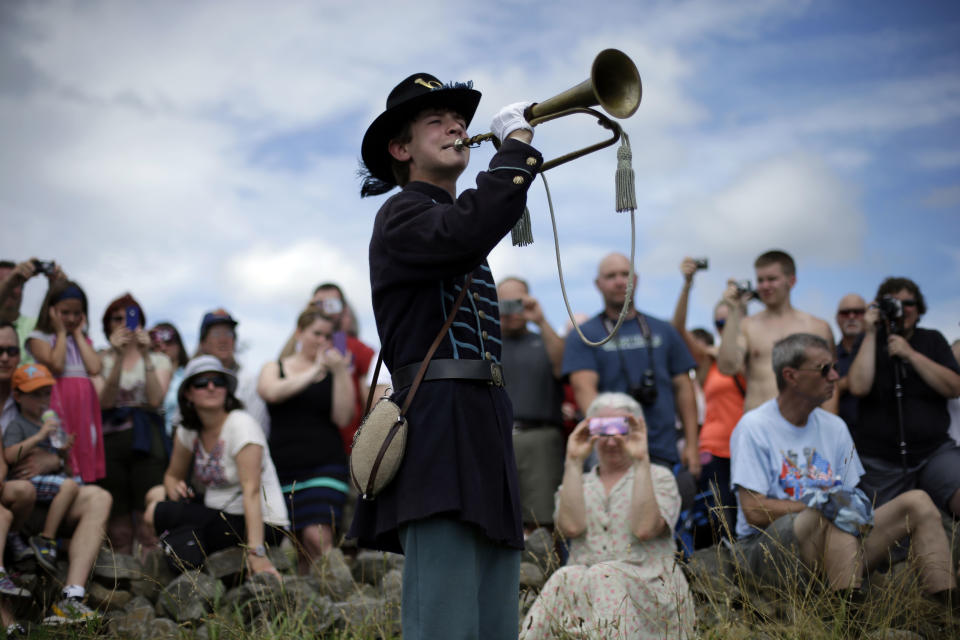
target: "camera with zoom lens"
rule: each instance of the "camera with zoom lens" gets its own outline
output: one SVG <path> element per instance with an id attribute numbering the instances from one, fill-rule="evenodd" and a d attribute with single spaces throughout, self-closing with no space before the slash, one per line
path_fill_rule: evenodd
<path id="1" fill-rule="evenodd" d="M 635 400 L 643 406 L 651 406 L 655 404 L 658 396 L 655 375 L 651 369 L 646 369 L 642 375 L 641 381 L 639 385 L 631 385 L 629 393 Z"/>
<path id="2" fill-rule="evenodd" d="M 893 296 L 887 295 L 880 298 L 877 303 L 877 307 L 880 313 L 886 321 L 889 331 L 894 334 L 898 334 L 902 332 L 903 314 L 903 306 L 901 300 Z"/>
<path id="3" fill-rule="evenodd" d="M 759 299 L 759 295 L 753 288 L 750 280 L 749 279 L 736 282 L 737 297 L 741 297 L 746 294 L 750 294 L 747 300 L 752 300 Z"/>

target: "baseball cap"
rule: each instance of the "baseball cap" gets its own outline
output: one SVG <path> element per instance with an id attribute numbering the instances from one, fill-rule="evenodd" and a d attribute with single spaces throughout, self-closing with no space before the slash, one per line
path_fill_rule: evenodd
<path id="1" fill-rule="evenodd" d="M 217 324 L 229 324 L 232 329 L 238 324 L 226 310 L 222 308 L 208 312 L 204 315 L 201 323 L 200 332 L 201 340 L 206 337 L 207 332 L 210 327 Z"/>
<path id="2" fill-rule="evenodd" d="M 11 380 L 12 387 L 22 392 L 28 393 L 46 386 L 54 386 L 56 382 L 50 372 L 44 365 L 35 363 L 21 365 L 15 370 Z"/>

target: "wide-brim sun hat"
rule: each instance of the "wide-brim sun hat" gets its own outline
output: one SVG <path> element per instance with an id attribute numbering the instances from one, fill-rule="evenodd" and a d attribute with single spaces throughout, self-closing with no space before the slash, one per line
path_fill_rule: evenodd
<path id="1" fill-rule="evenodd" d="M 406 78 L 391 91 L 386 100 L 386 110 L 374 120 L 365 133 L 361 149 L 362 160 L 368 177 L 384 183 L 384 187 L 396 186 L 396 180 L 391 169 L 391 156 L 388 150 L 389 141 L 396 136 L 404 125 L 421 111 L 431 106 L 440 106 L 452 109 L 464 118 L 467 126 L 471 123 L 482 94 L 472 88 L 472 82 L 444 84 L 431 74 L 417 73 Z"/>
<path id="2" fill-rule="evenodd" d="M 205 373 L 216 373 L 224 375 L 227 381 L 227 388 L 230 394 L 234 394 L 237 386 L 237 379 L 235 373 L 228 368 L 223 366 L 219 359 L 210 355 L 201 355 L 190 360 L 187 364 L 184 371 L 184 376 L 178 389 L 178 399 L 184 399 L 186 391 L 192 378 Z"/>

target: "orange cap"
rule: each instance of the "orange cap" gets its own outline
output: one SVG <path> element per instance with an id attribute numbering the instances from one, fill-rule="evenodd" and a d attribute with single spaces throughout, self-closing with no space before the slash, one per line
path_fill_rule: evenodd
<path id="1" fill-rule="evenodd" d="M 55 385 L 55 380 L 48 369 L 42 364 L 30 363 L 32 364 L 23 364 L 16 369 L 12 377 L 11 383 L 13 388 L 23 392 L 28 393 L 42 387 Z"/>

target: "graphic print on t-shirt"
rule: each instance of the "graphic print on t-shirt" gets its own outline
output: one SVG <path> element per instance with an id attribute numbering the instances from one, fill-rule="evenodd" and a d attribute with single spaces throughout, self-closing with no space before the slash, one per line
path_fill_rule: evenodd
<path id="1" fill-rule="evenodd" d="M 784 493 L 796 500 L 801 499 L 806 491 L 812 489 L 824 490 L 842 484 L 841 479 L 835 476 L 830 463 L 813 448 L 805 447 L 803 451 L 802 461 L 797 452 L 789 450 L 785 453 L 781 450 L 782 460 L 781 469 L 778 480 L 780 486 Z"/>
<path id="2" fill-rule="evenodd" d="M 215 487 L 227 484 L 226 474 L 221 461 L 224 450 L 224 442 L 220 439 L 207 456 L 200 445 L 200 439 L 197 438 L 194 445 L 194 473 L 198 481 L 206 487 Z"/>

